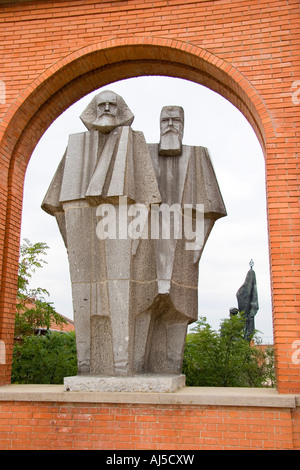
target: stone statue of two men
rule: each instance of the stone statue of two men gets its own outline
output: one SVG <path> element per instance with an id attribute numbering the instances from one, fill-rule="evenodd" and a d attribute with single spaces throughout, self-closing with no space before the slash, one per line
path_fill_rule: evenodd
<path id="1" fill-rule="evenodd" d="M 142 132 L 133 130 L 131 126 L 134 116 L 122 98 L 112 91 L 104 91 L 94 97 L 80 117 L 89 131 L 70 135 L 68 145 L 42 204 L 42 208 L 56 219 L 68 252 L 72 290 L 79 375 L 112 376 L 135 376 L 141 374 L 180 374 L 188 324 L 198 319 L 198 265 L 205 243 L 216 220 L 227 214 L 207 148 L 182 145 L 185 112 L 179 106 L 167 106 L 162 109 L 160 120 L 161 138 L 159 144 L 147 144 Z M 188 235 L 181 229 L 189 224 L 197 239 L 191 249 L 187 249 Z M 170 218 L 166 237 L 163 233 L 166 217 Z M 116 227 L 104 227 L 104 220 Z M 132 226 L 136 228 L 133 235 Z"/>

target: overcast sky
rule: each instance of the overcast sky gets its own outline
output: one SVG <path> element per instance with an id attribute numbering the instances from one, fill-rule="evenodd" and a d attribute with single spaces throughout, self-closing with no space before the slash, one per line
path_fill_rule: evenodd
<path id="1" fill-rule="evenodd" d="M 159 115 L 163 105 L 181 105 L 185 110 L 184 144 L 208 147 L 228 214 L 216 222 L 204 250 L 199 267 L 199 316 L 205 316 L 214 329 L 218 329 L 221 320 L 229 317 L 229 307 L 237 307 L 236 292 L 243 283 L 249 268 L 249 262 L 253 258 L 257 282 L 260 308 L 256 316 L 255 324 L 265 342 L 272 342 L 273 335 L 271 305 L 269 258 L 267 230 L 264 157 L 258 140 L 251 126 L 241 113 L 229 102 L 219 95 L 200 85 L 183 80 L 164 77 L 140 77 L 114 83 L 101 89 L 109 89 L 121 95 L 135 116 L 132 128 L 143 131 L 147 142 L 154 143 L 159 142 Z M 58 312 L 73 319 L 71 290 L 67 254 L 54 218 L 42 211 L 41 204 L 59 162 L 66 148 L 69 134 L 87 130 L 78 117 L 98 90 L 76 103 L 62 114 L 45 133 L 36 147 L 28 167 L 25 182 L 21 239 L 29 238 L 31 242 L 43 241 L 49 245 L 47 264 L 33 279 L 33 285 L 45 288 L 50 292 L 50 299 Z"/>

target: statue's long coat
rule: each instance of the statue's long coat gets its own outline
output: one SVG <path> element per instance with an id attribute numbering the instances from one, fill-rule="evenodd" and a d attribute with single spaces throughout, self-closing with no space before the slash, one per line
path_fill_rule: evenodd
<path id="1" fill-rule="evenodd" d="M 81 371 L 122 375 L 135 371 L 148 370 L 145 363 L 160 364 L 164 371 L 173 371 L 178 369 L 183 346 L 173 339 L 173 357 L 179 357 L 175 365 L 166 365 L 164 360 L 156 357 L 166 354 L 160 351 L 161 345 L 176 337 L 184 337 L 187 323 L 197 320 L 198 263 L 203 248 L 196 253 L 185 249 L 185 239 L 173 240 L 99 240 L 96 234 L 97 222 L 97 206 L 102 203 L 113 203 L 118 217 L 120 209 L 118 196 L 127 196 L 128 203 L 155 204 L 191 204 L 195 209 L 197 204 L 204 204 L 204 244 L 214 224 L 215 220 L 227 214 L 208 152 L 206 148 L 183 146 L 182 155 L 177 157 L 159 157 L 157 144 L 146 144 L 143 133 L 133 130 L 128 126 L 119 126 L 106 135 L 94 130 L 70 135 L 67 148 L 42 204 L 42 208 L 56 218 L 68 251 L 72 286 L 78 360 Z M 161 332 L 167 328 L 170 340 L 161 338 Z M 162 328 L 159 321 L 151 319 L 164 318 Z M 148 367 L 154 371 L 156 365 Z M 156 344 L 151 346 L 156 337 Z"/>

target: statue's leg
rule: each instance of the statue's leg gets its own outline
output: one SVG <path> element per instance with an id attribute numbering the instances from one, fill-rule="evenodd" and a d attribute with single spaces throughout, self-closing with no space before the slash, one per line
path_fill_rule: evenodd
<path id="1" fill-rule="evenodd" d="M 133 368 L 135 373 L 142 373 L 146 372 L 147 364 L 148 347 L 152 314 L 152 308 L 158 293 L 157 277 L 154 246 L 148 234 L 147 238 L 133 241 L 133 250 L 131 273 L 130 306 L 130 310 L 134 321 L 133 362 Z"/>
<path id="2" fill-rule="evenodd" d="M 91 221 L 92 214 L 91 209 L 85 201 L 73 201 L 75 202 L 64 203 L 65 226 L 72 290 L 74 316 L 76 339 L 78 370 L 79 374 L 90 373 L 90 341 L 91 293 L 90 283 L 91 277 L 91 259 L 90 255 L 91 249 L 92 228 Z"/>
<path id="3" fill-rule="evenodd" d="M 190 321 L 186 316 L 175 309 L 172 303 L 169 295 L 164 295 L 157 298 L 151 309 L 151 323 L 149 329 L 147 352 L 147 363 L 146 372 L 158 373 L 179 374 L 181 372 L 187 327 Z"/>
<path id="4" fill-rule="evenodd" d="M 104 375 L 114 375 L 114 365 L 111 324 L 110 317 L 101 315 L 93 315 L 91 318 L 91 363 L 90 370 L 91 374 Z"/>
<path id="5" fill-rule="evenodd" d="M 102 253 L 104 260 L 105 258 L 108 309 L 111 321 L 111 328 L 114 371 L 115 375 L 130 375 L 132 372 L 132 352 L 133 332 L 134 328 L 130 306 L 130 298 L 131 294 L 130 289 L 131 261 L 131 239 L 108 239 L 103 242 L 104 249 Z M 116 205 L 116 212 L 118 217 L 119 207 Z"/>
<path id="6" fill-rule="evenodd" d="M 154 321 L 151 345 L 149 353 L 148 364 L 148 372 L 158 373 L 181 374 L 183 355 L 187 329 L 188 323 L 187 321 L 168 321 L 167 318 L 162 317 Z"/>
<path id="7" fill-rule="evenodd" d="M 151 309 L 149 309 L 137 316 L 135 323 L 134 349 L 134 372 L 138 373 L 142 373 L 147 371 L 147 345 L 149 336 L 149 332 L 151 323 Z"/>
<path id="8" fill-rule="evenodd" d="M 129 280 L 109 280 L 108 283 L 109 297 L 111 316 L 113 347 L 114 365 L 115 375 L 129 375 L 132 371 L 132 366 L 130 345 L 132 340 L 131 336 L 132 334 L 130 322 L 129 299 Z"/>
<path id="9" fill-rule="evenodd" d="M 79 283 L 72 283 L 72 289 L 73 305 L 76 340 L 78 374 L 90 373 L 90 323 L 89 300 L 90 288 L 89 284 Z"/>

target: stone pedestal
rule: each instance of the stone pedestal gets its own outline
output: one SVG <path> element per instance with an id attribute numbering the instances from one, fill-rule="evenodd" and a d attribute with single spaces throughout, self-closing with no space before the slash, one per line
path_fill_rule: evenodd
<path id="1" fill-rule="evenodd" d="M 140 375 L 122 377 L 81 375 L 64 378 L 64 391 L 93 392 L 153 392 L 162 393 L 173 392 L 185 386 L 185 375 L 157 375 L 144 374 Z"/>

